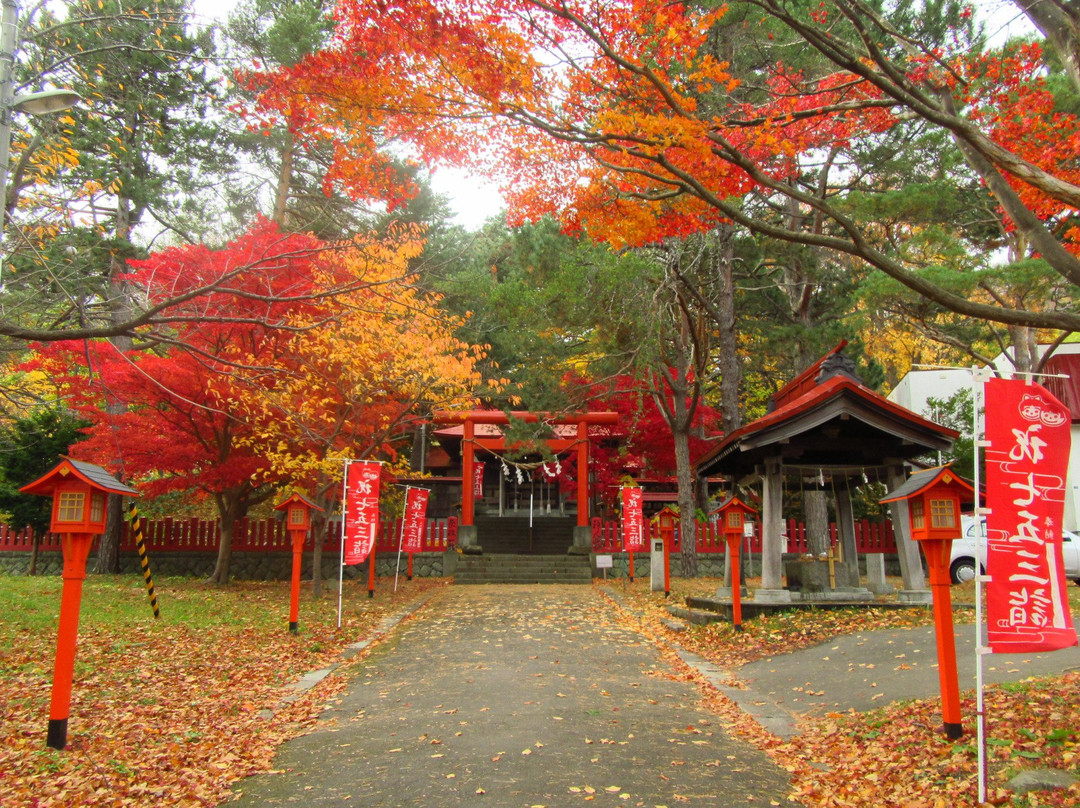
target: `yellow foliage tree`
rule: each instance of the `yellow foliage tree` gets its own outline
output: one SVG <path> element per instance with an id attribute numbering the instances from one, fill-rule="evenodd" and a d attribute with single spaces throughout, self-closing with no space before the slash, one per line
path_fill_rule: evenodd
<path id="1" fill-rule="evenodd" d="M 242 363 L 243 395 L 236 405 L 261 426 L 248 441 L 269 461 L 273 479 L 291 479 L 325 507 L 336 499 L 345 459 L 379 458 L 389 461 L 392 469 L 404 464 L 397 451 L 414 426 L 430 410 L 474 406 L 476 390 L 486 383 L 478 368 L 487 348 L 465 344 L 453 335 L 461 321 L 440 311 L 437 298 L 418 289 L 408 265 L 422 253 L 423 243 L 418 229 L 402 227 L 382 239 L 371 236 L 359 237 L 342 250 L 327 253 L 320 262 L 314 281 L 330 288 L 355 280 L 355 292 L 329 298 L 290 319 L 293 336 L 283 344 L 280 365 L 269 375 L 252 357 Z"/>

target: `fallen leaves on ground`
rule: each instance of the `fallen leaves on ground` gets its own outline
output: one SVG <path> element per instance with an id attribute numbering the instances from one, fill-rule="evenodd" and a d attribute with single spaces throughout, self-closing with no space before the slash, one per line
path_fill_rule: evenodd
<path id="1" fill-rule="evenodd" d="M 343 677 L 330 676 L 288 704 L 289 685 L 308 671 L 328 666 L 348 644 L 373 636 L 380 621 L 443 581 L 427 579 L 410 582 L 396 594 L 368 600 L 366 592 L 349 594 L 341 630 L 336 627 L 336 598 L 301 605 L 300 634 L 287 633 L 288 583 L 238 583 L 224 589 L 173 580 L 159 587 L 162 620 L 82 613 L 66 749 L 59 752 L 45 747 L 57 633 L 28 629 L 15 609 L 0 616 L 0 790 L 0 806 L 103 805 L 215 805 L 230 797 L 230 785 L 244 776 L 269 769 L 277 745 L 304 732 L 343 685 Z M 197 599 L 212 618 L 193 626 L 173 616 L 185 612 L 183 599 Z M 211 616 L 264 610 L 269 619 L 250 623 Z M 131 586 L 91 576 L 86 589 L 115 587 L 120 599 Z"/>
<path id="2" fill-rule="evenodd" d="M 737 633 L 728 622 L 716 622 L 705 626 L 689 625 L 685 631 L 676 632 L 661 621 L 672 617 L 667 611 L 667 605 L 683 606 L 686 597 L 713 597 L 720 583 L 717 578 L 673 579 L 671 596 L 665 599 L 661 593 L 649 591 L 649 579 L 640 579 L 628 585 L 623 582 L 609 582 L 603 589 L 627 609 L 649 623 L 651 630 L 666 641 L 706 658 L 724 668 L 733 669 L 752 661 L 813 646 L 840 635 L 868 630 L 912 627 L 933 624 L 932 610 L 927 607 L 896 609 L 883 600 L 879 607 L 868 608 L 795 610 L 744 620 L 743 631 Z M 971 619 L 968 613 L 959 611 L 957 620 Z"/>
<path id="3" fill-rule="evenodd" d="M 667 602 L 660 593 L 648 592 L 648 580 L 627 586 L 623 583 L 601 585 L 617 605 L 620 620 L 651 638 L 680 678 L 698 680 L 707 707 L 723 719 L 726 728 L 758 746 L 792 775 L 791 801 L 805 806 L 851 806 L 902 805 L 906 808 L 949 808 L 978 805 L 977 758 L 974 693 L 963 698 L 964 736 L 958 741 L 948 740 L 941 731 L 941 698 L 895 703 L 866 714 L 834 713 L 820 719 L 802 718 L 800 735 L 785 741 L 773 736 L 695 672 L 674 651 L 680 646 L 730 671 L 758 658 L 777 657 L 849 633 L 885 628 L 910 627 L 932 623 L 930 609 L 898 610 L 880 609 L 793 612 L 747 621 L 741 634 L 724 622 L 675 632 L 665 623 Z M 1004 786 L 1015 773 L 1028 768 L 1058 768 L 1080 777 L 1080 705 L 1076 698 L 1080 672 L 1072 671 L 1063 675 L 986 688 L 984 699 L 987 718 L 988 776 L 986 804 L 1053 808 L 1080 805 L 1080 786 L 1026 796 L 1010 793 Z M 714 579 L 682 581 L 683 594 L 710 596 L 719 583 Z M 1074 614 L 1080 604 L 1080 590 L 1069 589 Z M 957 586 L 961 599 L 968 592 Z M 957 622 L 971 617 L 962 613 Z"/>

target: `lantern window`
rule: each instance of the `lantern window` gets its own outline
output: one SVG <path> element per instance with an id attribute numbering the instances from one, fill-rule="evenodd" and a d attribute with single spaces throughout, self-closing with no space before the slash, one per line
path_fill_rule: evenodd
<path id="1" fill-rule="evenodd" d="M 105 502 L 106 498 L 104 494 L 95 492 L 91 496 L 90 521 L 96 523 L 105 521 Z"/>
<path id="2" fill-rule="evenodd" d="M 954 501 L 951 499 L 932 499 L 930 502 L 931 514 L 931 526 L 934 528 L 951 528 L 956 527 Z"/>
<path id="3" fill-rule="evenodd" d="M 304 521 L 304 513 L 303 508 L 297 507 L 291 507 L 289 510 L 289 523 L 292 525 L 303 525 Z"/>
<path id="4" fill-rule="evenodd" d="M 925 527 L 924 504 L 921 499 L 914 499 L 911 503 L 911 521 L 913 529 L 921 529 Z"/>
<path id="5" fill-rule="evenodd" d="M 82 522 L 84 518 L 84 514 L 85 492 L 72 492 L 69 491 L 60 493 L 57 511 L 57 522 Z"/>
<path id="6" fill-rule="evenodd" d="M 727 513 L 727 526 L 730 527 L 737 528 L 742 526 L 742 513 L 738 511 L 732 511 Z"/>

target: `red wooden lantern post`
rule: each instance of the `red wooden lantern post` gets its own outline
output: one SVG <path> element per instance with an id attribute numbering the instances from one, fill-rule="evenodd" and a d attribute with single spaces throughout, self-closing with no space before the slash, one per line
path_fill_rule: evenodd
<path id="1" fill-rule="evenodd" d="M 740 551 L 741 543 L 745 535 L 745 527 L 753 525 L 749 517 L 757 515 L 757 511 L 744 503 L 733 495 L 718 507 L 717 511 L 727 546 L 731 569 L 732 595 L 732 618 L 733 626 L 736 631 L 742 631 Z"/>
<path id="2" fill-rule="evenodd" d="M 679 516 L 678 512 L 668 506 L 662 509 L 656 516 L 659 524 L 661 538 L 663 542 L 664 564 L 664 587 L 665 597 L 670 596 L 670 550 L 674 543 L 675 526 Z"/>
<path id="3" fill-rule="evenodd" d="M 47 747 L 59 750 L 65 749 L 66 743 L 83 582 L 86 576 L 86 561 L 95 536 L 104 532 L 106 521 L 106 501 L 109 493 L 138 496 L 137 492 L 122 484 L 98 466 L 64 458 L 61 463 L 41 478 L 20 488 L 22 493 L 52 496 L 53 501 L 50 531 L 61 535 L 63 559 L 63 584 L 47 739 Z"/>
<path id="4" fill-rule="evenodd" d="M 292 540 L 292 553 L 291 602 L 290 606 L 289 631 L 294 634 L 298 632 L 298 608 L 303 544 L 311 525 L 310 519 L 312 511 L 323 511 L 322 507 L 294 492 L 290 497 L 274 508 L 285 513 L 286 525 Z M 321 574 L 321 570 L 315 570 L 313 574 Z"/>
<path id="5" fill-rule="evenodd" d="M 973 498 L 974 488 L 959 477 L 947 466 L 916 472 L 902 485 L 880 501 L 884 503 L 907 501 L 912 539 L 918 541 L 927 560 L 933 600 L 944 730 L 949 739 L 957 739 L 963 735 L 961 720 L 949 570 L 952 541 L 961 535 L 961 500 Z"/>

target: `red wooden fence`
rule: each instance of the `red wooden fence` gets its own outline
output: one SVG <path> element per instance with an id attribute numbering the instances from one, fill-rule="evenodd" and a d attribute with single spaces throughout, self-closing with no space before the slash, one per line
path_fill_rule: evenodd
<path id="1" fill-rule="evenodd" d="M 871 522 L 867 520 L 861 520 L 854 523 L 857 553 L 897 553 L 896 544 L 891 522 Z M 609 553 L 622 551 L 621 526 L 619 522 L 593 519 L 593 548 L 595 552 Z M 699 523 L 697 533 L 697 552 L 702 553 L 724 553 L 726 546 L 720 525 L 713 523 L 703 525 Z M 804 524 L 793 519 L 786 521 L 787 552 L 801 554 L 809 552 Z M 756 523 L 754 536 L 749 540 L 749 552 L 760 553 L 762 548 L 760 525 Z M 829 523 L 829 544 L 836 544 L 838 540 L 836 523 Z M 648 525 L 649 538 L 660 538 L 659 525 L 651 521 Z M 680 550 L 679 533 L 676 528 L 674 551 Z"/>
<path id="2" fill-rule="evenodd" d="M 149 552 L 216 552 L 220 538 L 219 520 L 163 518 L 142 520 L 145 546 Z M 274 518 L 256 520 L 240 519 L 234 527 L 232 550 L 242 552 L 291 552 L 291 539 L 282 520 Z M 450 518 L 440 520 L 428 519 L 422 552 L 441 552 L 457 543 L 457 519 Z M 29 527 L 19 532 L 0 524 L 0 551 L 28 552 L 32 549 L 33 533 Z M 396 552 L 401 525 L 400 517 L 391 523 L 381 522 L 376 544 L 376 553 Z M 324 553 L 340 553 L 340 522 L 332 521 L 323 546 Z M 39 551 L 60 551 L 59 535 L 47 533 L 42 538 Z M 125 522 L 120 545 L 121 552 L 136 550 L 129 523 Z M 305 543 L 305 552 L 314 549 L 314 538 L 309 535 Z"/>
<path id="3" fill-rule="evenodd" d="M 153 520 L 143 519 L 144 539 L 149 552 L 216 552 L 220 536 L 219 520 L 163 518 Z M 257 520 L 241 519 L 235 524 L 232 550 L 242 552 L 291 552 L 291 542 L 282 520 L 275 518 Z M 858 553 L 896 553 L 896 545 L 891 523 L 862 520 L 854 523 Z M 441 552 L 457 544 L 457 519 L 452 518 L 441 520 L 429 519 L 423 545 L 423 552 Z M 595 552 L 621 552 L 622 544 L 619 522 L 593 519 L 593 548 Z M 29 528 L 17 531 L 0 524 L 0 551 L 30 552 L 34 535 Z M 697 548 L 699 553 L 723 553 L 725 544 L 719 524 L 698 525 Z M 396 552 L 402 520 L 396 518 L 391 525 L 381 521 L 376 546 L 376 553 Z M 787 521 L 787 552 L 801 554 L 808 552 L 804 525 L 792 519 Z M 340 522 L 333 521 L 323 544 L 323 552 L 336 553 L 340 551 Z M 46 533 L 39 547 L 40 551 L 60 551 L 59 536 Z M 136 551 L 129 523 L 125 523 L 120 551 Z M 755 523 L 755 534 L 749 541 L 749 552 L 761 553 L 760 525 Z M 659 524 L 649 522 L 650 539 L 659 537 Z M 831 544 L 838 541 L 836 523 L 829 526 Z M 312 551 L 314 544 L 313 537 L 308 536 L 304 551 Z M 675 551 L 679 549 L 679 537 L 676 529 Z"/>

